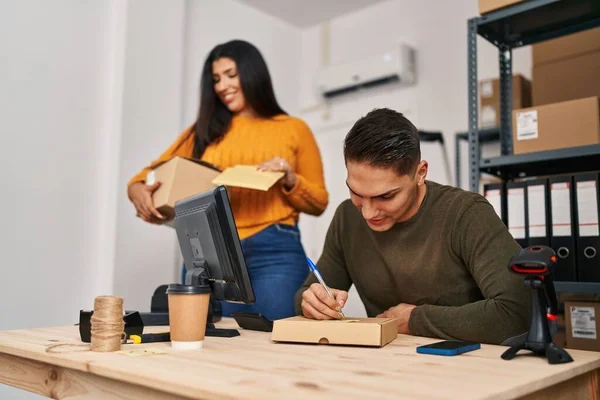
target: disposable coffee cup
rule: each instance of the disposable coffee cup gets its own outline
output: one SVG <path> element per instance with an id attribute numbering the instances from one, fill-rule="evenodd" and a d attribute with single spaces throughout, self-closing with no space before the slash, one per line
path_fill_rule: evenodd
<path id="1" fill-rule="evenodd" d="M 169 318 L 171 344 L 172 348 L 184 350 L 189 349 L 198 349 L 203 347 L 211 289 L 208 287 L 203 287 L 188 285 L 170 284 L 166 292 L 168 296 Z"/>

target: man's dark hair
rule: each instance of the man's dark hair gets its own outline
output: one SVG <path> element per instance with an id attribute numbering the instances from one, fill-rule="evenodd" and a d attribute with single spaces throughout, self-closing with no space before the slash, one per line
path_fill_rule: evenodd
<path id="1" fill-rule="evenodd" d="M 356 122 L 346 136 L 344 143 L 344 154 L 345 162 L 367 163 L 376 167 L 393 167 L 399 175 L 408 175 L 414 173 L 421 157 L 420 148 L 419 133 L 417 129 L 403 114 L 387 108 L 373 110 Z"/>

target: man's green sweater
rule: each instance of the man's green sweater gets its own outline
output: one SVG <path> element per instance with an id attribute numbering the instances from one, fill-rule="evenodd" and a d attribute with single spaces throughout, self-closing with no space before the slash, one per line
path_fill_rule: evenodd
<path id="1" fill-rule="evenodd" d="M 427 191 L 419 210 L 409 221 L 397 224 L 388 231 L 378 232 L 371 230 L 355 206 L 348 199 L 338 207 L 327 234 L 323 252 L 317 264 L 326 283 L 332 288 L 348 290 L 353 283 L 365 307 L 368 316 L 372 317 L 400 303 L 416 304 L 409 321 L 409 330 L 412 335 L 465 340 L 498 344 L 527 330 L 530 311 L 530 295 L 524 286 L 523 278 L 509 272 L 507 266 L 511 257 L 519 252 L 520 248 L 486 199 L 479 194 L 427 181 Z M 296 295 L 296 313 L 301 314 L 301 294 L 316 280 L 312 273 Z"/>

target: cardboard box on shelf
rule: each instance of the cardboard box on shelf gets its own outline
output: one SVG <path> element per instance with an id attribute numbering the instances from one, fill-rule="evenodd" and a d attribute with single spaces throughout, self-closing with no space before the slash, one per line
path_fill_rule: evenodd
<path id="1" fill-rule="evenodd" d="M 600 143 L 600 110 L 598 97 L 587 98 L 521 109 L 513 110 L 513 146 L 514 154 L 520 154 L 595 144 Z"/>
<path id="2" fill-rule="evenodd" d="M 146 184 L 152 184 L 157 181 L 161 183 L 160 187 L 154 192 L 153 197 L 154 204 L 158 211 L 170 220 L 174 218 L 174 210 L 175 202 L 210 189 L 216 186 L 211 181 L 221 173 L 214 167 L 210 167 L 209 164 L 179 156 L 175 156 L 168 161 L 155 165 L 151 171 L 147 174 L 146 180 Z"/>
<path id="3" fill-rule="evenodd" d="M 595 28 L 582 31 L 577 33 L 564 36 L 554 39 L 537 43 L 532 46 L 532 59 L 534 67 L 545 64 L 579 56 L 595 52 L 600 51 L 600 28 Z"/>
<path id="4" fill-rule="evenodd" d="M 397 335 L 397 320 L 388 318 L 347 318 L 343 320 L 331 320 L 325 321 L 308 319 L 301 316 L 296 316 L 274 321 L 271 340 L 277 342 L 315 343 L 322 344 L 367 346 L 382 347 L 396 339 Z"/>
<path id="5" fill-rule="evenodd" d="M 597 78 L 597 72 L 600 68 L 600 28 L 595 28 L 532 45 L 533 67 L 532 71 L 533 85 L 532 89 L 533 95 L 533 106 L 541 105 L 593 96 L 600 96 L 600 82 Z"/>
<path id="6" fill-rule="evenodd" d="M 569 349 L 587 350 L 600 351 L 600 334 L 597 317 L 600 312 L 600 303 L 592 302 L 569 302 L 565 302 L 566 336 L 566 347 Z"/>
<path id="7" fill-rule="evenodd" d="M 480 114 L 479 119 L 481 128 L 487 128 L 499 126 L 500 106 L 500 83 L 499 78 L 481 80 L 479 84 L 480 108 Z M 513 93 L 512 99 L 513 109 L 530 107 L 532 105 L 531 94 L 531 82 L 523 76 L 519 74 L 514 74 L 512 83 Z"/>
<path id="8" fill-rule="evenodd" d="M 600 50 L 598 51 L 556 61 L 534 67 L 532 72 L 533 78 L 533 86 L 532 93 L 534 105 L 542 105 L 559 102 L 594 96 L 600 96 L 600 79 L 598 79 L 598 71 L 600 71 Z"/>
<path id="9" fill-rule="evenodd" d="M 479 11 L 482 15 L 499 9 L 519 3 L 526 1 L 527 0 L 479 0 L 478 5 L 479 3 Z"/>

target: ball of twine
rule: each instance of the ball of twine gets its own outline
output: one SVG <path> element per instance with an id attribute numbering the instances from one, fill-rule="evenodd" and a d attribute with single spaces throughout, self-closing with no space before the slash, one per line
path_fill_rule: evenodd
<path id="1" fill-rule="evenodd" d="M 124 336 L 123 301 L 123 297 L 107 296 L 100 296 L 95 298 L 94 305 L 94 311 L 91 318 L 91 350 L 99 352 L 109 352 L 121 350 L 121 343 Z"/>

